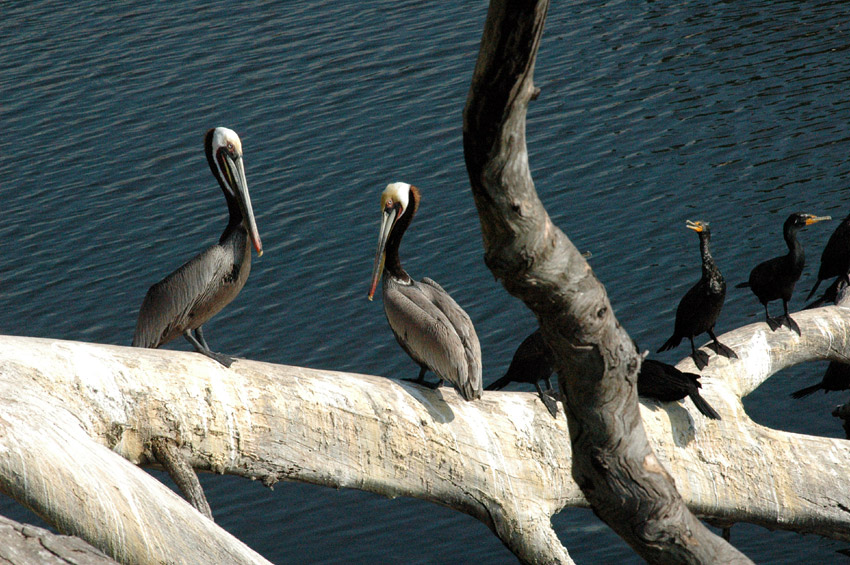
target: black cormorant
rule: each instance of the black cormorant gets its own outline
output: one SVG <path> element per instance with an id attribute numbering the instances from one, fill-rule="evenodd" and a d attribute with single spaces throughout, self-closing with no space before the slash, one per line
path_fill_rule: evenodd
<path id="1" fill-rule="evenodd" d="M 552 386 L 550 377 L 554 369 L 554 361 L 553 354 L 543 339 L 541 331 L 537 329 L 520 344 L 514 355 L 507 371 L 504 376 L 487 386 L 484 390 L 501 390 L 511 382 L 528 383 L 534 384 L 542 401 L 553 417 L 557 417 L 557 402 L 551 397 L 557 394 Z M 543 390 L 539 381 L 545 381 L 547 388 Z"/>
<path id="2" fill-rule="evenodd" d="M 724 302 L 726 290 L 726 283 L 709 250 L 710 231 L 708 222 L 686 221 L 686 227 L 698 232 L 702 262 L 702 275 L 700 280 L 688 290 L 681 300 L 677 309 L 673 335 L 657 350 L 661 352 L 674 348 L 686 337 L 691 341 L 692 357 L 698 369 L 702 370 L 708 363 L 708 354 L 695 348 L 694 337 L 707 332 L 713 341 L 713 349 L 718 353 L 730 358 L 738 358 L 733 350 L 719 342 L 713 329 Z"/>
<path id="3" fill-rule="evenodd" d="M 825 393 L 831 391 L 850 390 L 850 365 L 841 362 L 831 361 L 828 366 L 821 382 L 816 384 L 799 390 L 791 394 L 792 397 L 798 399 L 809 395 L 819 390 L 824 390 Z"/>
<path id="4" fill-rule="evenodd" d="M 785 255 L 768 260 L 759 264 L 751 271 L 748 282 L 737 285 L 739 287 L 749 287 L 764 307 L 766 320 L 771 330 L 775 331 L 785 322 L 788 327 L 800 335 L 800 330 L 797 324 L 790 316 L 788 312 L 788 302 L 792 295 L 796 283 L 802 273 L 805 263 L 805 258 L 802 246 L 797 239 L 797 232 L 802 228 L 821 221 L 831 219 L 829 216 L 821 217 L 808 214 L 794 213 L 787 218 L 783 227 L 783 233 L 789 252 Z M 770 317 L 768 309 L 768 303 L 777 299 L 783 299 L 784 316 L 777 319 Z"/>
<path id="5" fill-rule="evenodd" d="M 656 360 L 644 359 L 637 380 L 638 395 L 666 402 L 677 401 L 689 396 L 699 411 L 708 418 L 720 420 L 720 415 L 700 396 L 698 388 L 702 388 L 697 374 L 683 372 L 671 365 Z"/>
<path id="6" fill-rule="evenodd" d="M 850 270 L 850 215 L 847 215 L 837 227 L 830 237 L 822 253 L 817 281 L 807 297 L 807 301 L 814 295 L 818 287 L 823 280 L 841 276 L 846 276 Z"/>

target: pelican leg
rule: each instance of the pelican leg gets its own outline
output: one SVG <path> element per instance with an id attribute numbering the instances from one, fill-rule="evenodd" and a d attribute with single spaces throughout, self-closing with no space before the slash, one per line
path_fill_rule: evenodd
<path id="1" fill-rule="evenodd" d="M 186 339 L 192 344 L 196 351 L 218 362 L 224 366 L 229 368 L 233 364 L 234 359 L 224 354 L 214 352 L 209 349 L 209 347 L 204 347 L 200 341 L 193 336 L 191 330 L 186 330 L 183 334 Z M 202 333 L 201 336 L 203 338 Z"/>
<path id="2" fill-rule="evenodd" d="M 767 303 L 765 301 L 764 306 L 765 310 L 766 322 L 769 326 L 772 331 L 776 331 L 781 326 L 781 322 L 771 317 L 769 314 Z"/>
<path id="3" fill-rule="evenodd" d="M 200 326 L 194 330 L 194 334 L 196 338 L 203 347 L 208 350 L 210 349 L 204 337 L 203 333 L 202 326 Z"/>
<path id="4" fill-rule="evenodd" d="M 691 344 L 692 350 L 692 357 L 697 367 L 700 371 L 708 365 L 709 355 L 703 351 L 696 349 L 693 339 L 693 336 L 689 336 Z"/>
<path id="5" fill-rule="evenodd" d="M 786 324 L 791 330 L 796 332 L 800 337 L 801 331 L 797 323 L 790 316 L 788 311 L 787 300 L 783 299 L 784 315 L 784 319 L 786 322 Z"/>
<path id="6" fill-rule="evenodd" d="M 539 381 L 534 383 L 537 390 L 541 400 L 553 418 L 557 418 L 558 407 L 556 401 L 551 397 L 549 393 L 552 392 L 551 385 L 548 391 L 544 391 L 541 387 Z"/>
<path id="7" fill-rule="evenodd" d="M 714 333 L 713 328 L 709 328 L 708 333 L 713 341 L 712 345 L 715 352 L 728 358 L 738 359 L 738 355 L 729 347 L 725 345 L 720 343 Z"/>
<path id="8" fill-rule="evenodd" d="M 443 382 L 443 379 L 439 379 L 437 383 L 430 383 L 425 380 L 424 376 L 428 369 L 427 367 L 421 366 L 419 374 L 417 378 L 415 379 L 406 378 L 401 380 L 413 382 L 431 390 L 435 390 L 441 386 Z"/>

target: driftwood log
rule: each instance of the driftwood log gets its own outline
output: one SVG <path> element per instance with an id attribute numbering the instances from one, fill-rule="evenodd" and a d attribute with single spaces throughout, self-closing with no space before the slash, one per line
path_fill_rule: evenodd
<path id="1" fill-rule="evenodd" d="M 409 496 L 438 502 L 484 521 L 523 563 L 571 563 L 569 555 L 551 528 L 550 516 L 565 507 L 589 504 L 571 475 L 572 459 L 564 418 L 553 419 L 534 393 L 488 391 L 480 401 L 465 402 L 450 387 L 432 391 L 385 378 L 284 366 L 241 360 L 228 369 L 198 354 L 0 335 L 0 489 L 31 508 L 63 532 L 79 536 L 120 561 L 131 563 L 262 563 L 266 562 L 135 465 L 152 462 L 151 438 L 171 438 L 195 469 L 244 476 L 270 485 L 285 479 L 337 487 L 356 488 L 388 496 Z M 850 454 L 850 442 L 781 432 L 755 424 L 745 415 L 740 399 L 772 374 L 792 364 L 818 359 L 842 359 L 850 354 L 850 310 L 833 306 L 795 314 L 803 336 L 784 331 L 772 332 L 761 322 L 725 334 L 722 339 L 739 353 L 738 361 L 713 356 L 704 377 L 703 394 L 724 419 L 708 421 L 689 403 L 642 402 L 640 410 L 653 449 L 689 507 L 699 516 L 724 523 L 745 522 L 850 541 L 850 479 L 843 471 Z M 689 357 L 678 367 L 693 370 Z"/>

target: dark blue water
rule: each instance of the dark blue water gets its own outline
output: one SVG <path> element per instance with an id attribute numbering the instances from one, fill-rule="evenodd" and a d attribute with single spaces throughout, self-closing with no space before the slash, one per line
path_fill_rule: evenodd
<path id="1" fill-rule="evenodd" d="M 401 252 L 413 276 L 431 276 L 448 289 L 475 321 L 484 354 L 485 383 L 501 375 L 518 343 L 535 327 L 532 315 L 496 283 L 483 264 L 478 222 L 468 187 L 461 146 L 461 117 L 486 11 L 486 2 L 336 1 L 300 2 L 31 2 L 2 3 L 0 23 L 0 184 L 5 219 L 0 225 L 0 332 L 129 345 L 138 307 L 148 287 L 216 239 L 225 225 L 226 207 L 202 154 L 202 133 L 216 125 L 228 125 L 242 136 L 249 186 L 265 249 L 240 297 L 204 328 L 213 348 L 252 359 L 391 376 L 413 376 L 417 370 L 392 339 L 379 303 L 365 300 L 379 218 L 378 194 L 389 181 L 411 181 L 423 189 L 423 203 Z M 620 319 L 642 348 L 654 350 L 669 336 L 678 299 L 699 276 L 697 237 L 683 226 L 686 219 L 711 221 L 715 256 L 730 285 L 744 280 L 754 263 L 784 252 L 780 225 L 791 211 L 846 216 L 849 206 L 850 101 L 846 85 L 850 70 L 850 26 L 843 6 L 832 2 L 594 2 L 552 5 L 535 76 L 542 93 L 530 110 L 528 132 L 531 166 L 539 193 L 556 222 L 591 259 Z M 512 562 L 514 558 L 484 526 L 469 517 L 428 503 L 296 484 L 278 484 L 274 491 L 231 477 L 203 476 L 217 522 L 278 563 L 343 562 L 427 563 Z M 846 397 L 819 395 L 793 403 L 787 393 L 821 378 L 823 363 L 782 372 L 746 400 L 755 420 L 782 429 L 839 437 L 843 433 L 828 411 Z M 757 562 L 833 561 L 842 543 L 737 525 L 732 541 Z M 577 562 L 638 562 L 633 553 L 588 511 L 567 509 L 554 519 L 560 536 Z M 762 319 L 762 308 L 747 290 L 730 289 L 719 332 Z M 799 308 L 833 224 L 813 226 L 801 235 L 810 262 L 792 306 Z M 5 498 L 0 513 L 19 518 L 27 514 Z M 660 358 L 674 362 L 688 351 L 684 346 Z"/>

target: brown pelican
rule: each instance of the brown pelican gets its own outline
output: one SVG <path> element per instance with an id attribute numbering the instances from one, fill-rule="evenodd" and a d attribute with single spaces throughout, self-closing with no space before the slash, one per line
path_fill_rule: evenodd
<path id="1" fill-rule="evenodd" d="M 402 267 L 399 256 L 399 248 L 402 237 L 417 210 L 420 198 L 419 189 L 408 184 L 399 182 L 389 184 L 381 195 L 382 219 L 368 298 L 372 300 L 379 279 L 383 273 L 383 303 L 386 317 L 397 340 L 403 349 L 421 368 L 418 378 L 413 381 L 435 389 L 445 380 L 450 381 L 467 401 L 478 398 L 482 395 L 482 377 L 481 354 L 478 338 L 470 318 L 440 285 L 428 278 L 423 278 L 421 282 L 413 280 Z M 427 370 L 431 370 L 440 380 L 435 384 L 427 384 L 423 378 Z"/>
<path id="2" fill-rule="evenodd" d="M 205 151 L 209 165 L 224 193 L 229 211 L 229 221 L 217 244 L 211 246 L 149 289 L 141 306 L 132 345 L 137 347 L 156 348 L 182 335 L 194 346 L 195 350 L 229 367 L 234 360 L 229 356 L 211 351 L 203 335 L 202 326 L 238 295 L 249 275 L 252 255 L 248 239 L 261 257 L 262 245 L 253 214 L 243 163 L 241 141 L 235 132 L 227 128 L 219 127 L 206 132 Z"/>

